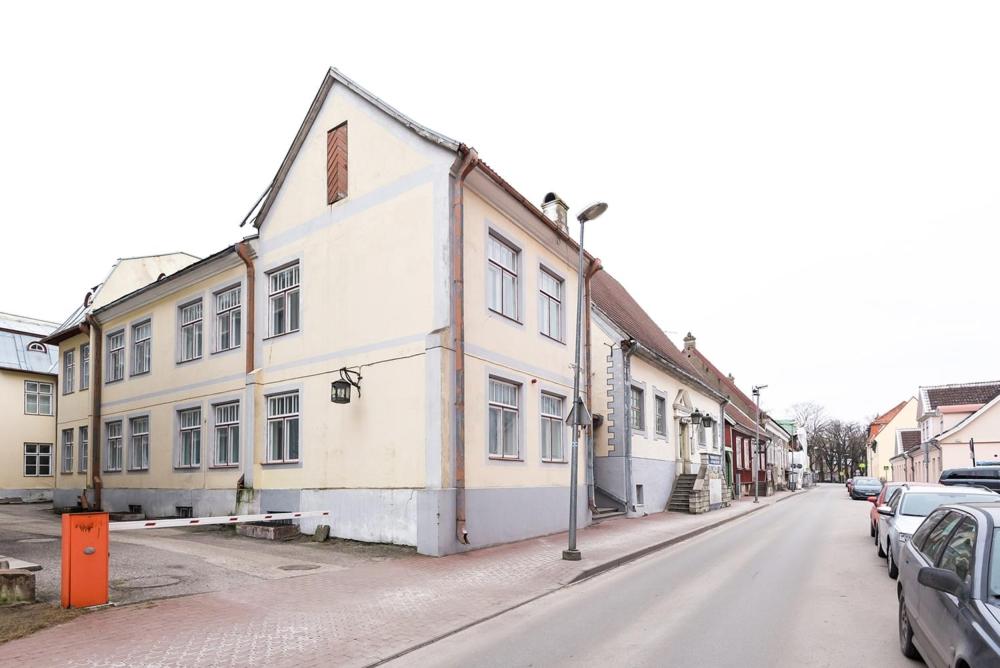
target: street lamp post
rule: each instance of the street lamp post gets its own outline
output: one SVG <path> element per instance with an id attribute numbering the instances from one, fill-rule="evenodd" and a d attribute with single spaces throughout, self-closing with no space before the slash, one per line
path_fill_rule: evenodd
<path id="1" fill-rule="evenodd" d="M 585 424 L 585 416 L 589 414 L 583 405 L 580 395 L 581 345 L 582 330 L 584 283 L 584 235 L 585 223 L 595 219 L 606 211 L 607 203 L 599 202 L 591 205 L 577 216 L 580 227 L 577 304 L 573 400 L 573 405 L 569 418 L 572 430 L 570 478 L 570 497 L 568 547 L 562 554 L 562 559 L 575 561 L 580 560 L 582 556 L 576 545 L 577 523 L 577 494 L 579 431 Z"/>
<path id="2" fill-rule="evenodd" d="M 759 485 L 760 459 L 761 451 L 759 437 L 760 398 L 760 391 L 768 386 L 766 385 L 753 386 L 752 391 L 756 403 L 754 453 L 755 457 L 754 464 L 754 503 L 759 503 Z"/>

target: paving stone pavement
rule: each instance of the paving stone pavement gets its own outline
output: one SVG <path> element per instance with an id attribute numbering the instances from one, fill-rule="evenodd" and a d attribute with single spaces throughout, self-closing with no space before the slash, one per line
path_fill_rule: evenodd
<path id="1" fill-rule="evenodd" d="M 279 580 L 265 580 L 246 587 L 99 610 L 0 647 L 0 665 L 90 667 L 251 666 L 368 666 L 474 623 L 497 614 L 617 563 L 629 557 L 799 494 L 786 492 L 761 499 L 761 505 L 741 500 L 730 507 L 699 515 L 661 513 L 638 519 L 612 519 L 579 531 L 578 545 L 585 558 L 579 562 L 562 561 L 565 533 L 439 558 L 418 556 L 342 570 Z"/>

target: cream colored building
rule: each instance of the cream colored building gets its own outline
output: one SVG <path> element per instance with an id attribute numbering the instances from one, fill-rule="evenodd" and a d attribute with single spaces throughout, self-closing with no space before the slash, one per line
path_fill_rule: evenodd
<path id="1" fill-rule="evenodd" d="M 138 507 L 149 516 L 267 511 L 330 510 L 333 536 L 415 546 L 424 554 L 443 554 L 564 530 L 569 517 L 569 431 L 564 422 L 571 394 L 577 248 L 568 233 L 564 211 L 548 206 L 548 216 L 517 192 L 464 145 L 417 124 L 336 71 L 330 69 L 263 200 L 248 218 L 256 232 L 241 242 L 90 310 L 88 330 L 59 339 L 67 352 L 90 340 L 93 387 L 102 389 L 99 403 L 81 396 L 59 416 L 59 430 L 78 441 L 82 426 L 97 438 L 90 479 L 76 471 L 59 476 L 58 499 L 71 501 L 98 478 L 104 507 L 113 511 Z M 578 520 L 589 521 L 584 467 L 580 467 Z M 334 384 L 350 389 L 349 403 L 333 402 Z M 302 521 L 301 529 L 309 533 L 317 522 Z"/>
<path id="2" fill-rule="evenodd" d="M 599 508 L 641 515 L 668 509 L 689 512 L 702 512 L 729 502 L 728 488 L 723 484 L 722 396 L 699 379 L 684 356 L 624 288 L 608 273 L 600 270 L 592 277 L 591 368 L 594 411 L 603 413 L 594 434 L 593 457 L 594 502 Z"/>
<path id="3" fill-rule="evenodd" d="M 892 459 L 903 452 L 907 447 L 904 443 L 903 431 L 917 429 L 917 397 L 911 397 L 901 402 L 885 413 L 875 418 L 869 426 L 869 433 L 867 443 L 868 460 L 866 474 L 887 481 L 896 480 Z"/>
<path id="4" fill-rule="evenodd" d="M 41 339 L 55 328 L 55 323 L 0 312 L 0 426 L 0 498 L 18 498 L 25 501 L 51 500 L 55 483 L 57 382 L 56 372 L 57 348 L 41 343 Z"/>

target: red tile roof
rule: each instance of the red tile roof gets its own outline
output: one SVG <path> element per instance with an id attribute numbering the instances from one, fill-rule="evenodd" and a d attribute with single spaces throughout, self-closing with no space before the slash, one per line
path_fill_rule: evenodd
<path id="1" fill-rule="evenodd" d="M 869 431 L 868 440 L 869 444 L 884 428 L 907 404 L 909 400 L 904 400 L 889 411 L 875 418 L 869 426 Z"/>
<path id="2" fill-rule="evenodd" d="M 900 435 L 901 444 L 903 451 L 905 451 L 918 445 L 922 442 L 921 434 L 919 429 L 909 429 L 905 430 L 901 430 Z"/>

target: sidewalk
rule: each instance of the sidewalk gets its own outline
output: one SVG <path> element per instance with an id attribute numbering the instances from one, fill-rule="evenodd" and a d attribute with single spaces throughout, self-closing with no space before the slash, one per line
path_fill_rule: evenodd
<path id="1" fill-rule="evenodd" d="M 744 499 L 728 508 L 699 515 L 661 513 L 636 520 L 615 519 L 581 530 L 577 541 L 584 560 L 570 563 L 560 559 L 567 535 L 559 534 L 442 558 L 416 556 L 337 572 L 326 572 L 227 590 L 96 611 L 68 623 L 0 646 L 0 665 L 35 666 L 327 666 L 331 665 L 362 666 L 377 663 L 648 553 L 803 493 L 783 491 L 756 504 Z"/>

